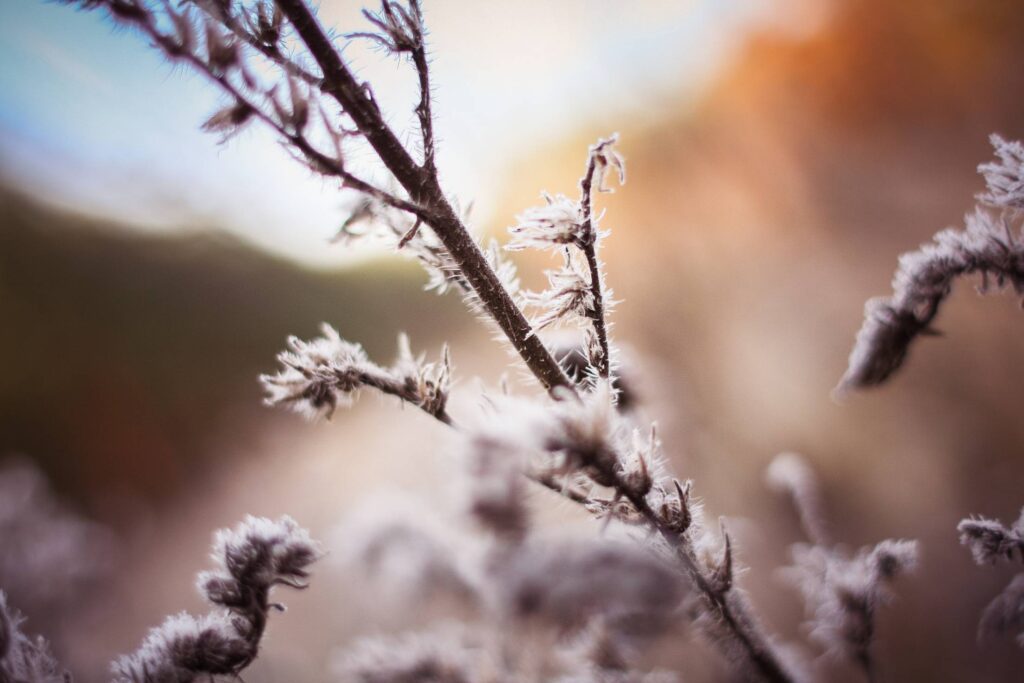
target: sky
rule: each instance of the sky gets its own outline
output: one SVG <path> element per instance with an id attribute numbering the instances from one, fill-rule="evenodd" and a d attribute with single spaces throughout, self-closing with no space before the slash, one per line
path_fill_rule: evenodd
<path id="1" fill-rule="evenodd" d="M 350 248 L 326 244 L 345 216 L 347 201 L 334 184 L 318 179 L 288 156 L 269 132 L 252 127 L 222 146 L 214 136 L 199 131 L 199 124 L 218 107 L 219 95 L 197 76 L 169 64 L 136 33 L 115 29 L 101 13 L 83 11 L 41 0 L 1 0 L 0 5 L 0 177 L 55 204 L 159 231 L 214 224 L 278 254 L 309 264 L 332 265 L 354 258 Z M 472 200 L 476 218 L 487 221 L 499 198 L 502 176 L 512 161 L 526 157 L 582 125 L 612 131 L 621 120 L 654 119 L 689 93 L 696 93 L 739 46 L 747 29 L 768 22 L 779 0 L 423 0 L 431 52 L 440 167 L 444 183 L 465 204 Z M 370 81 L 394 125 L 412 140 L 414 82 L 409 66 L 353 44 L 343 52 L 362 77 Z M 342 33 L 367 29 L 356 2 L 325 0 L 319 6 L 321 21 Z"/>

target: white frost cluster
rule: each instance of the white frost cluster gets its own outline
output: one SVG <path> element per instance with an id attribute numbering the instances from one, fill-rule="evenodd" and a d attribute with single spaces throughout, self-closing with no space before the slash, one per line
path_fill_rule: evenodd
<path id="1" fill-rule="evenodd" d="M 200 573 L 196 582 L 201 593 L 215 608 L 211 613 L 197 618 L 184 612 L 168 618 L 162 625 L 151 630 L 136 653 L 119 658 L 111 665 L 115 683 L 187 683 L 217 675 L 236 676 L 255 659 L 270 611 L 279 606 L 269 601 L 271 589 L 278 584 L 305 589 L 309 566 L 321 556 L 321 552 L 308 533 L 287 516 L 277 520 L 249 517 L 233 530 L 221 530 L 215 536 L 212 556 L 218 567 L 214 570 Z"/>
<path id="2" fill-rule="evenodd" d="M 561 248 L 569 245 L 582 246 L 592 238 L 579 203 L 561 194 L 552 196 L 546 193 L 542 195 L 546 203 L 542 206 L 530 208 L 517 217 L 517 224 L 509 229 L 513 240 L 505 247 L 510 250 Z"/>
<path id="3" fill-rule="evenodd" d="M 272 406 L 286 406 L 310 419 L 331 417 L 338 407 L 350 405 L 362 387 L 371 387 L 417 406 L 436 416 L 444 415 L 451 383 L 451 360 L 446 346 L 438 362 L 428 363 L 423 356 L 413 357 L 406 335 L 399 336 L 399 355 L 392 367 L 386 368 L 373 363 L 360 345 L 343 340 L 333 327 L 325 323 L 322 327 L 322 336 L 307 342 L 294 337 L 288 339 L 289 350 L 280 353 L 276 359 L 284 367 L 275 375 L 261 375 L 260 380 L 266 392 L 265 404 Z"/>
<path id="4" fill-rule="evenodd" d="M 994 133 L 990 139 L 996 153 L 997 161 L 981 164 L 978 169 L 985 179 L 987 187 L 986 191 L 977 197 L 980 201 L 993 206 L 1015 210 L 1024 210 L 1024 145 L 1017 141 L 1009 141 Z"/>

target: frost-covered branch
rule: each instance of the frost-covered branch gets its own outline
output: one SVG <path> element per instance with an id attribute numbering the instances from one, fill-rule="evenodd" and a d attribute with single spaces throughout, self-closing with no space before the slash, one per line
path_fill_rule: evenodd
<path id="1" fill-rule="evenodd" d="M 263 518 L 249 517 L 233 530 L 221 530 L 216 534 L 212 556 L 217 564 L 216 569 L 199 573 L 196 587 L 215 610 L 198 618 L 185 612 L 167 618 L 162 625 L 151 630 L 136 653 L 119 658 L 111 665 L 115 683 L 152 683 L 157 680 L 187 683 L 220 675 L 237 677 L 257 656 L 271 609 L 284 610 L 281 605 L 270 601 L 272 588 L 282 585 L 302 590 L 307 586 L 308 568 L 322 553 L 305 531 L 287 516 L 275 521 Z"/>
<path id="2" fill-rule="evenodd" d="M 596 377 L 606 378 L 610 377 L 612 361 L 608 337 L 607 309 L 611 306 L 611 293 L 604 284 L 603 266 L 598 255 L 599 241 L 607 234 L 599 229 L 599 217 L 593 214 L 593 192 L 612 192 L 607 183 L 607 176 L 615 171 L 619 183 L 623 184 L 626 178 L 624 161 L 615 148 L 619 135 L 615 134 L 598 141 L 590 147 L 586 169 L 580 180 L 580 201 L 574 201 L 563 195 L 544 195 L 545 205 L 529 209 L 518 217 L 518 224 L 509 229 L 513 239 L 507 248 L 513 250 L 529 248 L 552 249 L 563 252 L 564 264 L 561 268 L 547 272 L 550 288 L 545 291 L 528 297 L 526 301 L 540 310 L 534 322 L 539 329 L 575 316 L 587 320 L 592 324 L 593 341 L 587 345 L 588 359 Z"/>
<path id="3" fill-rule="evenodd" d="M 1024 238 L 1021 233 L 1020 210 L 1024 205 L 1022 150 L 1020 143 L 1010 143 L 995 135 L 992 141 L 1000 161 L 981 165 L 979 169 L 986 179 L 987 191 L 978 197 L 982 204 L 965 217 L 965 229 L 949 228 L 937 234 L 932 241 L 916 251 L 903 254 L 893 280 L 893 294 L 889 297 L 870 299 L 865 306 L 865 319 L 849 358 L 848 368 L 838 387 L 839 392 L 878 385 L 888 380 L 903 364 L 913 341 L 919 336 L 938 334 L 931 326 L 957 278 L 978 273 L 983 277 L 978 291 L 986 292 L 993 281 L 997 287 L 1012 286 L 1017 294 L 1024 297 Z"/>
<path id="4" fill-rule="evenodd" d="M 990 602 L 983 612 L 979 623 L 978 634 L 979 639 L 986 639 L 1003 636 L 1016 632 L 1016 641 L 1020 647 L 1024 649 L 1024 573 L 1016 575 L 1002 592 Z"/>
<path id="5" fill-rule="evenodd" d="M 985 179 L 988 189 L 977 197 L 983 203 L 995 207 L 1017 211 L 1024 210 L 1024 145 L 1017 141 L 1009 141 L 994 133 L 990 139 L 996 153 L 997 161 L 981 164 L 978 169 Z"/>
<path id="6" fill-rule="evenodd" d="M 496 324 L 544 387 L 571 386 L 569 379 L 537 335 L 443 191 L 437 173 L 424 31 L 419 3 L 404 4 L 386 0 L 380 13 L 366 15 L 378 31 L 370 34 L 390 52 L 408 53 L 419 75 L 421 94 L 417 109 L 424 149 L 423 164 L 417 162 L 387 123 L 368 84 L 357 79 L 304 0 L 256 0 L 254 10 L 240 4 L 201 0 L 179 10 L 167 0 L 64 0 L 88 9 L 103 8 L 119 23 L 140 29 L 173 61 L 186 63 L 228 95 L 228 105 L 209 118 L 203 128 L 228 136 L 255 119 L 268 125 L 282 138 L 289 150 L 316 173 L 339 179 L 343 186 L 416 217 L 410 235 L 427 225 L 443 247 L 443 260 L 452 263 L 480 306 Z M 406 196 L 384 190 L 353 174 L 345 165 L 345 144 L 350 136 L 365 139 Z M 296 57 L 285 57 L 281 42 L 286 31 L 292 31 L 322 75 L 317 76 Z M 245 59 L 254 53 L 267 61 L 278 81 L 268 85 L 255 75 Z"/>

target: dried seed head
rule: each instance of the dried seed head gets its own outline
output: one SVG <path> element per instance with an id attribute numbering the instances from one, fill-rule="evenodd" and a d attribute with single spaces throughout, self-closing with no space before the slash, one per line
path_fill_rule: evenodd
<path id="1" fill-rule="evenodd" d="M 529 248 L 548 249 L 560 249 L 568 245 L 583 246 L 589 239 L 580 204 L 562 195 L 552 196 L 546 193 L 542 195 L 547 204 L 526 210 L 518 217 L 517 225 L 509 228 L 513 240 L 504 248 L 511 250 L 521 250 Z"/>

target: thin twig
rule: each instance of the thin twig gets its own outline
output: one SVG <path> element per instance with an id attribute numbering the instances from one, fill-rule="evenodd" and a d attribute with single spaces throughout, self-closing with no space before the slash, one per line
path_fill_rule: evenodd
<path id="1" fill-rule="evenodd" d="M 559 387 L 575 392 L 572 382 L 538 336 L 490 266 L 479 246 L 460 219 L 441 189 L 436 172 L 420 167 L 387 124 L 375 100 L 365 87 L 357 81 L 303 0 L 277 0 L 277 4 L 288 19 L 324 74 L 323 91 L 337 101 L 375 151 L 377 155 L 406 191 L 414 203 L 424 208 L 423 220 L 437 235 L 486 309 L 538 380 L 549 390 Z"/>
<path id="2" fill-rule="evenodd" d="M 601 355 L 596 368 L 600 377 L 608 379 L 610 372 L 610 355 L 603 296 L 600 265 L 597 254 L 599 238 L 592 214 L 592 194 L 594 178 L 597 168 L 597 159 L 595 154 L 591 152 L 585 174 L 580 180 L 581 196 L 580 204 L 584 222 L 582 233 L 585 237 L 585 241 L 579 245 L 585 256 L 590 274 L 590 285 L 593 301 L 592 307 L 587 309 L 587 316 L 591 319 L 601 351 Z M 606 141 L 599 141 L 595 147 L 599 146 Z"/>
<path id="3" fill-rule="evenodd" d="M 297 62 L 286 56 L 276 44 L 269 44 L 259 40 L 255 35 L 238 21 L 237 17 L 228 10 L 222 10 L 216 1 L 210 0 L 192 0 L 211 16 L 216 18 L 224 27 L 246 44 L 283 69 L 285 73 L 300 80 L 313 87 L 320 88 L 323 79 L 309 71 Z"/>

